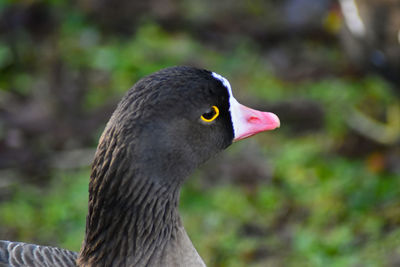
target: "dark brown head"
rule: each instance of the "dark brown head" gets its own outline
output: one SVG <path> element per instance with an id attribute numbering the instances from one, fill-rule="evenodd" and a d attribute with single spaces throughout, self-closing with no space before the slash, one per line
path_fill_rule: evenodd
<path id="1" fill-rule="evenodd" d="M 205 70 L 188 67 L 173 67 L 159 71 L 144 78 L 137 83 L 129 91 L 121 101 L 107 126 L 104 138 L 109 138 L 108 133 L 119 136 L 119 146 L 123 146 L 129 150 L 128 156 L 138 163 L 143 164 L 143 168 L 149 168 L 149 172 L 154 176 L 162 176 L 169 175 L 170 177 L 185 176 L 194 168 L 231 144 L 233 140 L 238 140 L 249 136 L 261 131 L 273 129 L 279 126 L 279 121 L 274 114 L 255 111 L 240 105 L 233 96 L 229 83 L 226 79 L 215 73 Z"/>

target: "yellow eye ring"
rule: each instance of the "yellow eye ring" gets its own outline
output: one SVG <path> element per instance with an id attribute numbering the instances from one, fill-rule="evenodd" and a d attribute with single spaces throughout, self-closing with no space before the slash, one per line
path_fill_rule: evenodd
<path id="1" fill-rule="evenodd" d="M 216 119 L 219 115 L 219 111 L 218 107 L 214 106 L 212 106 L 212 110 L 210 112 L 204 113 L 205 114 L 201 115 L 201 119 L 206 122 L 211 122 Z"/>

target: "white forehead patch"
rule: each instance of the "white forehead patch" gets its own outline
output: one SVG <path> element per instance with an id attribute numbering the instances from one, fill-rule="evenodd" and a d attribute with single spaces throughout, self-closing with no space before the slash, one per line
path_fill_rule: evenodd
<path id="1" fill-rule="evenodd" d="M 218 80 L 222 82 L 222 83 L 226 88 L 228 92 L 229 96 L 229 102 L 230 106 L 229 109 L 232 121 L 232 123 L 234 131 L 234 135 L 235 137 L 239 136 L 240 132 L 240 129 L 243 128 L 243 124 L 245 124 L 242 113 L 240 109 L 240 103 L 235 99 L 233 95 L 231 86 L 228 80 L 222 76 L 214 72 L 212 72 L 212 76 Z"/>
<path id="2" fill-rule="evenodd" d="M 223 84 L 227 89 L 230 97 L 232 97 L 233 96 L 231 86 L 228 80 L 222 76 L 214 72 L 212 72 L 212 76 L 222 82 Z"/>

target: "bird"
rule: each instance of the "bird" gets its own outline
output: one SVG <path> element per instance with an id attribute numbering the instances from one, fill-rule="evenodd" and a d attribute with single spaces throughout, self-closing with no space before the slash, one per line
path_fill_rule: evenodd
<path id="1" fill-rule="evenodd" d="M 178 210 L 180 188 L 191 173 L 201 164 L 233 143 L 261 132 L 280 128 L 280 120 L 274 113 L 255 110 L 241 104 L 234 98 L 229 80 L 218 74 L 204 69 L 186 66 L 176 66 L 160 70 L 141 79 L 125 94 L 107 124 L 100 138 L 93 162 L 90 176 L 88 210 L 84 240 L 79 253 L 59 248 L 9 241 L 0 241 L 0 267 L 11 266 L 155 266 L 180 266 L 185 267 L 206 266 L 196 250 L 183 226 Z"/>

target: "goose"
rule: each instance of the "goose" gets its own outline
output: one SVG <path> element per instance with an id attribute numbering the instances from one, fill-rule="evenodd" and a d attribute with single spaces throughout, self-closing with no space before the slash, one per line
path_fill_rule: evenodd
<path id="1" fill-rule="evenodd" d="M 178 211 L 180 187 L 196 167 L 234 142 L 246 138 L 263 131 L 272 130 L 280 126 L 279 118 L 275 114 L 252 109 L 240 104 L 234 97 L 228 80 L 215 72 L 186 66 L 177 66 L 163 69 L 139 80 L 124 96 L 113 113 L 100 138 L 92 166 L 89 187 L 89 198 L 85 237 L 79 253 L 53 247 L 7 241 L 0 241 L 0 266 L 133 266 L 137 267 L 146 266 L 159 267 L 178 266 L 187 267 L 206 266 L 194 247 L 185 230 Z"/>

